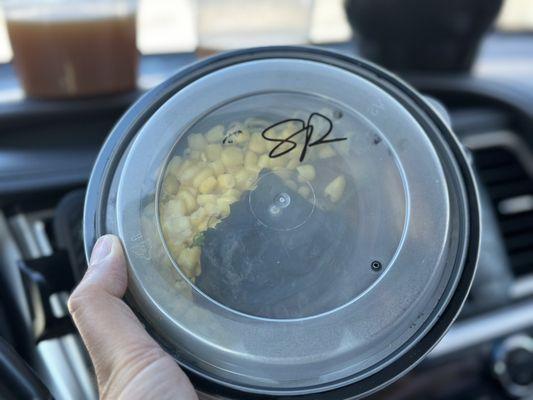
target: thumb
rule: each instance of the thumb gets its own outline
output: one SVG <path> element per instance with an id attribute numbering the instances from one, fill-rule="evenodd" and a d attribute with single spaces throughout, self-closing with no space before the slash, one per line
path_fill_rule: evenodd
<path id="1" fill-rule="evenodd" d="M 190 384 L 186 376 L 177 365 L 147 333 L 142 325 L 128 306 L 121 300 L 127 288 L 127 273 L 126 262 L 120 241 L 114 235 L 105 235 L 98 240 L 93 250 L 86 274 L 69 299 L 69 310 L 87 348 L 95 369 L 101 396 L 113 398 L 131 389 L 131 383 L 142 376 L 146 380 L 145 370 L 153 370 L 155 365 L 165 365 L 168 376 L 173 383 L 192 391 Z M 191 392 L 191 398 L 195 397 Z"/>

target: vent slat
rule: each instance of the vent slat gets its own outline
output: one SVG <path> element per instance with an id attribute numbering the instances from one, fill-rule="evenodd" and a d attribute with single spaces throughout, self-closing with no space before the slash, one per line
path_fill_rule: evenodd
<path id="1" fill-rule="evenodd" d="M 498 167 L 494 167 L 482 169 L 478 169 L 479 175 L 482 180 L 488 185 L 511 182 L 526 182 L 530 179 L 521 166 L 516 164 L 512 164 L 505 167 L 506 168 Z"/>
<path id="2" fill-rule="evenodd" d="M 486 188 L 496 210 L 502 234 L 509 256 L 513 272 L 517 276 L 533 273 L 533 211 L 530 198 L 533 194 L 533 177 L 529 175 L 519 158 L 508 148 L 501 145 L 474 151 L 474 160 L 479 178 Z"/>
<path id="3" fill-rule="evenodd" d="M 519 251 L 525 249 L 533 249 L 533 232 L 529 231 L 528 233 L 527 231 L 521 234 L 510 235 L 506 235 L 505 241 L 510 252 Z"/>
<path id="4" fill-rule="evenodd" d="M 487 167 L 497 167 L 504 166 L 507 164 L 511 164 L 516 163 L 516 159 L 507 149 L 494 147 L 492 148 L 478 150 L 475 152 L 474 157 L 476 165 L 479 169 L 483 169 Z"/>
<path id="5" fill-rule="evenodd" d="M 521 213 L 509 216 L 502 216 L 500 219 L 500 224 L 502 231 L 504 235 L 510 235 L 515 233 L 526 232 L 526 231 L 533 232 L 533 212 L 526 213 Z"/>
<path id="6" fill-rule="evenodd" d="M 490 197 L 496 202 L 495 206 L 501 200 L 510 198 L 529 194 L 533 194 L 533 181 L 520 181 L 518 182 L 509 182 L 497 184 L 490 185 L 486 184 Z"/>
<path id="7" fill-rule="evenodd" d="M 510 259 L 515 275 L 524 275 L 530 273 L 533 269 L 533 249 L 510 254 Z"/>

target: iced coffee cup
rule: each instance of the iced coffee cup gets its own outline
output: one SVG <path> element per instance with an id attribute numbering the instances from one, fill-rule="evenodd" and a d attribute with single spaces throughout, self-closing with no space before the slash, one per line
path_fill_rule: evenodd
<path id="1" fill-rule="evenodd" d="M 58 0 L 44 3 L 36 0 L 21 1 L 17 0 L 4 3 L 8 31 L 14 55 L 14 65 L 26 93 L 29 97 L 40 98 L 67 98 L 84 97 L 128 91 L 135 88 L 138 62 L 138 52 L 136 46 L 136 0 L 98 0 L 89 2 L 81 0 L 68 1 Z"/>

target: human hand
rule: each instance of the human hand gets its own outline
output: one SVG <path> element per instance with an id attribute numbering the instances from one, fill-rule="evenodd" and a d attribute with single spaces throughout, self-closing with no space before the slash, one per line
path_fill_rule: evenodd
<path id="1" fill-rule="evenodd" d="M 114 235 L 105 235 L 98 240 L 94 247 L 86 274 L 69 299 L 69 310 L 87 348 L 96 372 L 100 399 L 169 399 L 194 400 L 198 399 L 194 389 L 187 377 L 172 357 L 167 354 L 148 334 L 133 312 L 122 299 L 127 287 L 127 275 L 126 262 L 120 241 Z"/>

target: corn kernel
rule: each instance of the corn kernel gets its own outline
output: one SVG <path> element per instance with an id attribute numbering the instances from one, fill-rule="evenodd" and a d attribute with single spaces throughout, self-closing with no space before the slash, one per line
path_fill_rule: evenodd
<path id="1" fill-rule="evenodd" d="M 211 217 L 218 214 L 218 209 L 216 205 L 216 199 L 215 202 L 211 203 L 208 203 L 204 205 L 204 210 L 205 208 L 206 214 L 210 217 Z"/>
<path id="2" fill-rule="evenodd" d="M 260 154 L 265 152 L 267 148 L 266 145 L 266 141 L 261 135 L 257 134 L 253 134 L 252 136 L 251 134 L 250 140 L 248 146 L 249 149 L 254 152 Z"/>
<path id="3" fill-rule="evenodd" d="M 200 207 L 190 215 L 190 220 L 192 225 L 196 227 L 198 227 L 203 220 L 207 217 L 207 214 L 204 208 Z"/>
<path id="4" fill-rule="evenodd" d="M 194 277 L 198 277 L 201 273 L 201 268 L 200 264 L 197 264 L 193 272 L 194 276 Z M 193 281 L 194 283 L 194 278 Z"/>
<path id="5" fill-rule="evenodd" d="M 270 164 L 271 168 L 277 168 L 285 166 L 287 157 L 283 156 L 278 156 L 280 157 L 270 158 Z"/>
<path id="6" fill-rule="evenodd" d="M 271 141 L 264 140 L 265 146 L 266 148 L 266 152 L 269 153 L 278 145 L 279 145 L 279 142 Z M 280 146 L 277 150 L 278 152 L 282 152 L 285 148 L 281 148 L 284 146 Z M 274 137 L 279 135 L 271 135 L 274 136 Z"/>
<path id="7" fill-rule="evenodd" d="M 243 155 L 241 149 L 231 146 L 233 147 L 228 147 L 223 150 L 221 154 L 221 159 L 223 163 L 226 167 L 233 166 L 238 166 L 243 164 Z"/>
<path id="8" fill-rule="evenodd" d="M 209 143 L 222 143 L 222 142 L 224 138 L 224 132 L 225 130 L 223 125 L 217 125 L 212 128 L 206 133 L 206 138 Z"/>
<path id="9" fill-rule="evenodd" d="M 207 223 L 208 228 L 215 228 L 216 226 L 220 221 L 220 219 L 218 218 L 210 218 Z"/>
<path id="10" fill-rule="evenodd" d="M 181 200 L 184 204 L 188 213 L 192 213 L 197 207 L 196 201 L 195 197 L 189 192 L 185 190 L 181 191 L 177 194 L 177 198 Z"/>
<path id="11" fill-rule="evenodd" d="M 167 173 L 170 173 L 174 175 L 174 176 L 178 176 L 180 167 L 183 163 L 183 161 L 182 157 L 178 156 L 174 156 L 170 161 L 167 167 Z"/>
<path id="12" fill-rule="evenodd" d="M 205 206 L 208 204 L 214 204 L 216 201 L 216 196 L 212 194 L 199 194 L 196 199 L 199 206 Z"/>
<path id="13" fill-rule="evenodd" d="M 187 158 L 183 160 L 179 166 L 179 167 L 171 169 L 173 170 L 168 172 L 171 172 L 180 182 L 180 177 L 182 173 L 190 167 L 194 165 L 196 162 L 191 160 Z"/>
<path id="14" fill-rule="evenodd" d="M 242 170 L 242 165 L 234 165 L 232 166 L 227 166 L 226 168 L 226 172 L 233 175 Z"/>
<path id="15" fill-rule="evenodd" d="M 346 183 L 345 179 L 343 175 L 340 175 L 333 180 L 325 187 L 324 192 L 327 198 L 328 198 L 333 202 L 338 202 L 342 196 Z"/>
<path id="16" fill-rule="evenodd" d="M 184 243 L 179 241 L 171 241 L 168 245 L 170 251 L 175 254 L 179 254 L 185 247 Z"/>
<path id="17" fill-rule="evenodd" d="M 195 177 L 193 178 L 192 182 L 192 186 L 198 189 L 202 182 L 204 182 L 208 177 L 213 176 L 213 171 L 210 167 L 206 167 L 197 173 Z"/>
<path id="18" fill-rule="evenodd" d="M 213 176 L 209 176 L 200 184 L 198 188 L 199 192 L 204 194 L 213 192 L 216 187 L 217 183 L 217 181 Z"/>
<path id="19" fill-rule="evenodd" d="M 191 181 L 196 175 L 199 171 L 199 167 L 195 164 L 193 164 L 184 169 L 180 174 L 178 178 L 179 181 L 183 183 L 187 183 Z"/>
<path id="20" fill-rule="evenodd" d="M 195 133 L 197 134 L 192 134 L 188 136 L 188 144 L 190 149 L 194 150 L 198 150 L 200 151 L 204 149 L 207 144 L 207 142 L 203 135 L 199 133 Z"/>
<path id="21" fill-rule="evenodd" d="M 202 152 L 201 152 L 198 150 L 191 150 L 188 155 L 188 157 L 192 160 L 202 161 Z"/>
<path id="22" fill-rule="evenodd" d="M 235 189 L 228 189 L 230 190 L 225 191 L 222 196 L 228 198 L 234 198 L 236 201 L 239 197 L 240 198 L 241 193 L 239 190 Z"/>
<path id="23" fill-rule="evenodd" d="M 223 174 L 218 176 L 218 184 L 219 188 L 223 190 L 227 190 L 233 188 L 235 185 L 235 178 L 230 174 Z"/>
<path id="24" fill-rule="evenodd" d="M 164 213 L 169 217 L 180 216 L 187 215 L 187 208 L 184 202 L 180 199 L 173 199 L 169 201 L 168 202 L 164 208 Z"/>
<path id="25" fill-rule="evenodd" d="M 322 159 L 330 158 L 335 156 L 337 154 L 336 153 L 332 146 L 328 144 L 324 146 L 320 146 L 318 153 L 319 158 Z"/>
<path id="26" fill-rule="evenodd" d="M 206 153 L 206 158 L 210 161 L 215 161 L 219 159 L 220 159 L 221 154 L 222 150 L 222 145 L 218 144 L 208 144 L 205 151 Z"/>
<path id="27" fill-rule="evenodd" d="M 239 189 L 243 190 L 247 190 L 251 187 L 254 182 L 254 175 L 248 171 L 243 169 L 242 169 L 236 173 L 235 176 L 236 185 Z"/>
<path id="28" fill-rule="evenodd" d="M 349 144 L 347 140 L 343 141 L 341 141 L 334 144 L 335 148 L 339 154 L 347 155 L 348 154 L 350 149 Z"/>
<path id="29" fill-rule="evenodd" d="M 256 166 L 258 165 L 254 166 L 246 167 L 247 172 L 248 171 L 255 176 L 258 176 L 261 170 L 259 167 L 260 166 Z"/>
<path id="30" fill-rule="evenodd" d="M 300 163 L 300 159 L 304 146 L 302 143 L 298 143 L 291 152 L 287 154 L 289 157 L 296 160 Z M 309 156 L 310 153 L 312 153 L 312 150 L 311 152 L 307 151 L 306 155 Z"/>
<path id="31" fill-rule="evenodd" d="M 316 177 L 315 169 L 312 165 L 306 164 L 307 165 L 302 165 L 296 168 L 298 172 L 299 176 L 298 175 L 298 180 L 300 181 L 304 180 L 311 181 Z"/>
<path id="32" fill-rule="evenodd" d="M 239 133 L 235 138 L 234 143 L 238 144 L 242 144 L 250 140 L 250 136 L 251 136 L 249 132 L 243 129 L 242 128 L 241 133 Z"/>
<path id="33" fill-rule="evenodd" d="M 215 175 L 220 175 L 224 173 L 225 171 L 225 167 L 221 160 L 217 160 L 210 163 L 210 165 L 213 170 Z"/>
<path id="34" fill-rule="evenodd" d="M 286 166 L 287 169 L 293 170 L 297 168 L 300 164 L 299 160 L 296 158 L 290 158 Z"/>
<path id="35" fill-rule="evenodd" d="M 257 166 L 258 157 L 257 154 L 251 151 L 247 151 L 244 158 L 244 166 L 247 168 L 253 168 Z"/>
<path id="36" fill-rule="evenodd" d="M 201 220 L 198 224 L 197 226 L 198 232 L 203 232 L 208 229 L 208 224 L 209 216 L 207 216 Z"/>
<path id="37" fill-rule="evenodd" d="M 180 267 L 185 273 L 188 276 L 192 276 L 192 273 L 197 264 L 199 264 L 200 260 L 200 248 L 196 246 L 191 248 L 185 248 L 178 256 L 178 263 Z"/>
<path id="38" fill-rule="evenodd" d="M 164 193 L 169 195 L 173 195 L 177 193 L 179 186 L 178 182 L 175 176 L 171 174 L 168 174 L 164 179 L 162 184 Z"/>
<path id="39" fill-rule="evenodd" d="M 264 154 L 262 154 L 259 158 L 257 164 L 261 171 L 261 169 L 269 168 L 270 166 L 270 158 L 268 155 Z"/>
<path id="40" fill-rule="evenodd" d="M 175 216 L 177 217 L 166 218 L 163 226 L 166 232 L 177 242 L 182 242 L 190 235 L 191 231 L 190 232 L 191 227 L 190 222 L 188 217 L 184 216 Z"/>
<path id="41" fill-rule="evenodd" d="M 219 210 L 220 216 L 223 218 L 227 217 L 230 213 L 230 205 L 234 202 L 229 198 L 222 197 L 218 199 L 217 200 L 217 206 Z"/>
<path id="42" fill-rule="evenodd" d="M 181 188 L 180 186 L 180 191 L 185 191 L 189 193 L 194 197 L 196 197 L 197 193 L 197 189 L 190 186 L 182 186 Z"/>

